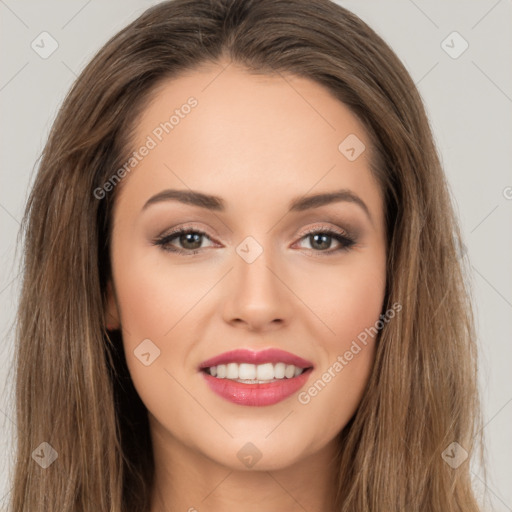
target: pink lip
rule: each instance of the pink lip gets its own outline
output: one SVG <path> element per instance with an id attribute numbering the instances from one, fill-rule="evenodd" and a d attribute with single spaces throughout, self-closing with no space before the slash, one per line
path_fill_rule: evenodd
<path id="1" fill-rule="evenodd" d="M 246 384 L 227 379 L 218 379 L 203 371 L 202 374 L 211 390 L 223 398 L 236 404 L 251 406 L 266 406 L 275 404 L 287 398 L 304 386 L 312 371 L 311 367 L 300 375 L 289 379 L 285 378 L 280 380 L 263 384 Z"/>
<path id="2" fill-rule="evenodd" d="M 234 363 L 246 363 L 258 365 L 259 364 L 270 363 L 274 364 L 280 362 L 302 368 L 309 368 L 314 366 L 313 363 L 288 352 L 279 349 L 270 348 L 258 351 L 254 351 L 246 349 L 238 349 L 224 353 L 200 363 L 199 370 L 222 364 Z"/>
<path id="3" fill-rule="evenodd" d="M 285 399 L 303 387 L 313 369 L 313 363 L 288 352 L 278 349 L 271 348 L 258 351 L 239 349 L 227 352 L 207 360 L 200 364 L 199 369 L 211 390 L 223 398 L 239 405 L 258 406 L 272 405 Z M 226 379 L 220 379 L 212 376 L 204 370 L 209 367 L 232 363 L 247 363 L 252 364 L 277 363 L 279 362 L 305 369 L 302 374 L 296 377 L 281 379 L 263 384 L 248 384 Z"/>

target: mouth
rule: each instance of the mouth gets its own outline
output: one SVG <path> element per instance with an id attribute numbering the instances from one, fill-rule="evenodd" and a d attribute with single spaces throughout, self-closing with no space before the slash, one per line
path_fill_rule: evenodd
<path id="1" fill-rule="evenodd" d="M 234 350 L 203 362 L 199 369 L 211 390 L 226 400 L 240 405 L 259 406 L 271 405 L 280 402 L 299 390 L 304 385 L 313 369 L 313 363 L 288 352 L 276 349 L 268 349 L 257 352 L 244 349 Z"/>
<path id="2" fill-rule="evenodd" d="M 275 364 L 267 363 L 257 365 L 246 363 L 234 363 L 222 364 L 205 368 L 203 371 L 218 379 L 226 379 L 241 383 L 252 384 L 264 384 L 270 382 L 274 382 L 285 379 L 289 379 L 300 376 L 307 368 L 303 368 L 281 362 Z"/>

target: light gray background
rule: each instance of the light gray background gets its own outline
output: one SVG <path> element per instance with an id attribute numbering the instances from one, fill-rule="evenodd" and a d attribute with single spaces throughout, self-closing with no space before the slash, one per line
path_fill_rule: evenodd
<path id="1" fill-rule="evenodd" d="M 512 309 L 512 0 L 385 0 L 339 1 L 360 16 L 390 44 L 409 70 L 424 99 L 457 207 L 471 264 L 480 346 L 481 385 L 489 461 L 487 492 L 495 511 L 512 511 Z M 9 471 L 16 431 L 12 398 L 13 323 L 19 286 L 18 257 L 15 253 L 16 237 L 35 164 L 64 95 L 89 59 L 111 36 L 155 2 L 140 0 L 114 0 L 28 1 L 0 0 L 0 59 L 1 156 L 0 217 L 1 235 L 0 258 L 0 509 L 6 506 L 10 490 Z M 456 60 L 446 53 L 440 43 L 456 30 L 470 45 Z M 58 49 L 44 60 L 30 46 L 44 30 L 58 42 Z M 483 492 L 480 467 L 473 465 L 472 473 L 478 493 Z M 445 43 L 458 50 L 463 42 L 452 37 Z"/>

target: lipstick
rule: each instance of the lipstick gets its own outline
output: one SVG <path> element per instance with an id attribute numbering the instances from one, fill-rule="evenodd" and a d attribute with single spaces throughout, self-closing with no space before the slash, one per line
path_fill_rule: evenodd
<path id="1" fill-rule="evenodd" d="M 198 369 L 202 374 L 209 388 L 218 395 L 233 403 L 250 406 L 261 406 L 272 405 L 282 401 L 303 387 L 313 369 L 313 363 L 294 354 L 278 349 L 269 348 L 264 350 L 256 351 L 245 349 L 239 349 L 224 353 L 207 360 L 200 364 Z"/>

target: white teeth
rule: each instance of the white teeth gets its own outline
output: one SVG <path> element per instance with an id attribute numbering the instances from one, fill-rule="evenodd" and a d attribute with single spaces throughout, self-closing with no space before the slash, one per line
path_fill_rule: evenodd
<path id="1" fill-rule="evenodd" d="M 295 368 L 294 365 L 287 365 L 285 371 L 285 376 L 286 378 L 290 378 L 294 377 L 295 372 Z"/>
<path id="2" fill-rule="evenodd" d="M 227 365 L 226 378 L 229 379 L 238 379 L 239 377 L 239 369 L 237 364 L 235 363 L 230 363 L 228 364 Z"/>
<path id="3" fill-rule="evenodd" d="M 244 380 L 254 380 L 256 377 L 256 366 L 252 364 L 241 363 L 239 366 L 239 374 L 237 378 Z M 237 366 L 238 366 L 236 363 L 231 363 L 236 365 Z"/>
<path id="4" fill-rule="evenodd" d="M 289 379 L 298 376 L 303 373 L 304 369 L 293 365 L 287 365 L 284 363 L 280 362 L 275 364 L 269 363 L 258 365 L 243 363 L 234 363 L 222 364 L 217 366 L 213 366 L 208 369 L 210 374 L 214 377 L 221 379 L 225 378 L 241 382 L 248 381 L 252 383 L 265 382 L 287 378 Z"/>
<path id="5" fill-rule="evenodd" d="M 273 380 L 274 378 L 274 368 L 272 363 L 265 363 L 267 364 L 258 365 L 256 368 L 256 379 L 259 380 Z"/>
<path id="6" fill-rule="evenodd" d="M 283 379 L 285 376 L 285 371 L 286 365 L 283 363 L 276 363 L 274 367 L 274 375 L 276 379 Z"/>

